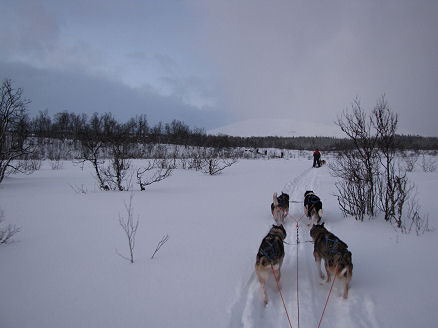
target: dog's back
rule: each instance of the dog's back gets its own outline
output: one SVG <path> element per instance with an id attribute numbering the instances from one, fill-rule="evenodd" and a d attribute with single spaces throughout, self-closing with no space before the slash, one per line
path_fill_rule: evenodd
<path id="1" fill-rule="evenodd" d="M 289 208 L 289 195 L 285 193 L 282 192 L 280 196 L 277 197 L 276 191 L 273 195 L 273 203 L 271 203 L 271 212 L 274 218 L 275 222 L 277 222 L 277 224 L 283 224 L 285 218 L 288 214 Z"/>
<path id="2" fill-rule="evenodd" d="M 324 259 L 327 276 L 327 282 L 329 282 L 331 275 L 336 275 L 337 272 L 339 279 L 344 280 L 344 298 L 348 298 L 348 291 L 350 280 L 351 282 L 353 268 L 352 255 L 348 249 L 348 245 L 326 229 L 323 224 L 321 225 L 313 225 L 310 234 L 314 242 L 314 255 L 321 278 L 324 278 L 320 267 L 321 259 Z"/>
<path id="3" fill-rule="evenodd" d="M 263 239 L 256 257 L 256 265 L 266 266 L 271 265 L 277 265 L 282 258 L 284 258 L 284 246 L 283 241 L 280 236 L 269 233 L 264 239 Z"/>
<path id="4" fill-rule="evenodd" d="M 280 271 L 285 253 L 284 252 L 284 246 L 283 241 L 286 237 L 286 231 L 282 225 L 279 226 L 273 225 L 270 231 L 263 239 L 258 251 L 256 258 L 255 270 L 262 289 L 265 306 L 267 303 L 267 296 L 265 288 L 265 283 L 273 270 L 279 282 L 281 275 Z"/>

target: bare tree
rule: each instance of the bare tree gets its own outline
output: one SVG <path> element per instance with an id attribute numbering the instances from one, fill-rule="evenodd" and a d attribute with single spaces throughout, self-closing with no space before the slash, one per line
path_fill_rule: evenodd
<path id="1" fill-rule="evenodd" d="M 129 144 L 112 144 L 112 157 L 109 164 L 106 168 L 102 169 L 102 175 L 105 179 L 106 185 L 109 186 L 109 189 L 122 191 L 128 189 L 124 184 L 125 181 L 128 175 L 131 162 L 128 158 L 127 148 Z"/>
<path id="2" fill-rule="evenodd" d="M 397 114 L 392 112 L 384 96 L 378 99 L 375 108 L 369 116 L 361 108 L 358 99 L 353 102 L 352 113 L 344 112 L 344 116 L 338 119 L 338 124 L 355 145 L 351 151 L 341 152 L 334 164 L 330 165 L 332 174 L 341 179 L 335 183 L 338 191 L 338 202 L 344 214 L 353 216 L 359 220 L 363 220 L 364 215 L 374 216 L 377 210 L 383 211 L 385 220 L 394 224 L 399 228 L 403 230 L 404 225 L 403 221 L 406 217 L 404 214 L 405 204 L 413 187 L 408 182 L 406 170 L 396 163 L 396 133 L 398 122 Z"/>
<path id="3" fill-rule="evenodd" d="M 105 143 L 103 137 L 103 129 L 102 118 L 95 113 L 91 118 L 88 125 L 84 130 L 79 133 L 79 137 L 81 148 L 81 154 L 82 162 L 90 162 L 95 170 L 95 175 L 97 179 L 101 190 L 109 190 L 109 187 L 102 173 L 102 168 L 104 164 L 103 155 L 103 151 L 105 147 Z"/>
<path id="4" fill-rule="evenodd" d="M 0 183 L 2 182 L 8 169 L 16 170 L 20 170 L 19 166 L 14 165 L 14 161 L 32 153 L 34 150 L 33 146 L 28 142 L 29 130 L 29 123 L 26 111 L 26 107 L 31 101 L 22 98 L 22 88 L 14 89 L 12 85 L 12 80 L 5 80 L 0 88 Z"/>
<path id="5" fill-rule="evenodd" d="M 132 135 L 133 125 L 135 125 L 135 121 L 130 121 L 125 124 L 120 124 L 109 114 L 103 116 L 105 141 L 110 151 L 111 158 L 110 163 L 103 171 L 103 175 L 105 176 L 110 189 L 122 191 L 128 189 L 125 185 L 125 179 L 129 176 L 128 172 L 131 165 L 130 156 L 130 149 L 133 142 Z"/>
<path id="6" fill-rule="evenodd" d="M 340 204 L 344 202 L 349 205 L 340 207 L 344 209 L 357 206 L 357 208 L 353 208 L 343 213 L 347 215 L 354 215 L 357 219 L 362 220 L 365 214 L 374 216 L 376 206 L 377 178 L 379 170 L 378 165 L 378 150 L 377 146 L 378 138 L 373 132 L 373 124 L 362 107 L 358 98 L 355 98 L 352 104 L 351 111 L 344 111 L 342 116 L 338 118 L 336 123 L 352 142 L 354 146 L 352 150 L 341 153 L 335 162 L 330 165 L 334 176 L 344 180 L 336 185 L 339 192 L 338 200 Z M 357 196 L 349 194 L 353 189 L 361 198 L 351 200 L 351 197 L 355 198 Z"/>
<path id="7" fill-rule="evenodd" d="M 378 191 L 378 206 L 384 213 L 386 221 L 390 221 L 395 220 L 399 229 L 401 227 L 402 213 L 404 202 L 407 196 L 408 190 L 406 189 L 407 183 L 406 173 L 402 172 L 400 167 L 397 174 L 394 161 L 396 153 L 395 139 L 398 121 L 397 113 L 392 113 L 384 96 L 379 98 L 371 116 L 371 122 L 376 132 L 377 140 L 377 146 L 379 150 L 378 157 L 383 171 L 379 177 Z"/>
<path id="8" fill-rule="evenodd" d="M 119 223 L 123 230 L 127 238 L 129 250 L 129 258 L 119 254 L 122 257 L 128 260 L 132 263 L 134 263 L 134 259 L 135 239 L 137 231 L 139 224 L 139 216 L 134 220 L 134 211 L 132 202 L 133 198 L 133 193 L 131 192 L 128 204 L 125 201 L 124 205 L 126 212 L 126 217 L 124 217 L 119 214 Z"/>
<path id="9" fill-rule="evenodd" d="M 157 182 L 164 180 L 170 176 L 175 167 L 169 159 L 163 159 L 159 160 L 155 159 L 152 161 L 148 161 L 147 166 L 138 168 L 137 171 L 137 183 L 142 191 L 144 191 L 146 186 L 150 185 Z"/>

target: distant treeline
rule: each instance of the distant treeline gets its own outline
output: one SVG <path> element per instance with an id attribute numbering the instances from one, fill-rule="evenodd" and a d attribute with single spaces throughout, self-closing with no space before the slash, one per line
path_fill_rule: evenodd
<path id="1" fill-rule="evenodd" d="M 47 111 L 42 111 L 29 121 L 32 136 L 46 138 L 79 140 L 92 139 L 113 140 L 119 138 L 125 142 L 156 143 L 219 148 L 235 148 L 240 147 L 255 148 L 272 148 L 306 150 L 312 150 L 317 148 L 324 151 L 334 151 L 350 149 L 353 147 L 351 141 L 343 138 L 325 137 L 239 137 L 224 135 L 208 135 L 202 128 L 191 128 L 183 122 L 174 119 L 171 123 L 164 123 L 160 122 L 154 125 L 150 125 L 145 115 L 139 115 L 123 123 L 118 122 L 111 113 L 99 114 L 95 113 L 88 117 L 86 114 L 77 114 L 64 111 L 56 114 L 51 118 Z M 438 138 L 404 135 L 398 135 L 396 145 L 401 150 L 438 150 Z"/>

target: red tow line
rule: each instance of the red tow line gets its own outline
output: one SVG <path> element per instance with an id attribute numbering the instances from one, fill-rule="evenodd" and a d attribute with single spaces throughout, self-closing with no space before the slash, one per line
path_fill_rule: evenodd
<path id="1" fill-rule="evenodd" d="M 287 317 L 290 327 L 292 328 L 292 326 L 288 312 L 282 295 L 278 280 L 276 276 L 275 271 L 272 264 L 271 263 L 271 268 L 275 279 L 277 284 L 277 287 L 281 297 L 283 304 Z"/>
<path id="2" fill-rule="evenodd" d="M 299 223 L 303 218 L 306 215 L 302 215 L 298 220 L 293 217 L 292 215 L 288 214 L 296 223 L 296 227 L 297 231 L 296 240 L 297 245 L 296 250 L 296 271 L 297 279 L 296 277 L 297 301 L 297 316 L 298 328 L 300 327 L 300 316 L 299 297 L 299 278 L 298 255 L 299 234 Z"/>
<path id="3" fill-rule="evenodd" d="M 339 266 L 337 266 L 337 269 L 331 285 L 331 287 L 323 310 L 320 321 L 319 320 L 318 328 L 320 327 L 323 317 L 325 313 L 326 308 L 331 294 L 333 286 L 337 276 L 339 270 Z"/>

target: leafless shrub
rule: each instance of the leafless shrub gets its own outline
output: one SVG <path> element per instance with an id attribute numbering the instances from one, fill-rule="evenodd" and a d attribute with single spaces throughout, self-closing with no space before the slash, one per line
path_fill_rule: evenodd
<path id="1" fill-rule="evenodd" d="M 191 152 L 189 160 L 184 165 L 189 169 L 193 169 L 211 175 L 215 175 L 219 174 L 226 168 L 238 162 L 236 152 L 223 149 L 223 150 L 210 149 L 198 147 Z"/>
<path id="2" fill-rule="evenodd" d="M 203 148 L 199 147 L 197 148 L 196 148 L 189 154 L 189 158 L 187 162 L 187 168 L 189 169 L 193 169 L 197 171 L 198 171 L 202 170 L 205 164 L 205 159 L 207 156 L 207 150 Z"/>
<path id="3" fill-rule="evenodd" d="M 88 193 L 87 187 L 82 184 L 80 186 L 76 185 L 73 185 L 69 184 L 70 188 L 77 194 L 87 194 L 87 191 Z"/>
<path id="4" fill-rule="evenodd" d="M 40 169 L 42 164 L 42 160 L 40 159 L 25 159 L 21 160 L 18 160 L 10 163 L 8 169 L 5 175 L 21 173 L 30 175 L 31 174 Z"/>
<path id="5" fill-rule="evenodd" d="M 416 197 L 415 193 L 409 200 L 407 206 L 407 210 L 406 221 L 402 227 L 402 231 L 406 233 L 410 233 L 414 229 L 417 235 L 418 236 L 424 234 L 425 232 L 429 232 L 435 229 L 429 226 L 429 217 L 423 213 Z"/>
<path id="6" fill-rule="evenodd" d="M 213 158 L 208 158 L 204 159 L 203 172 L 208 174 L 211 175 L 217 175 L 221 173 L 225 168 L 229 167 L 238 162 L 238 160 L 236 159 L 224 159 L 212 157 Z"/>
<path id="7" fill-rule="evenodd" d="M 330 166 L 332 175 L 340 179 L 335 183 L 338 193 L 337 195 L 338 203 L 345 216 L 352 216 L 357 220 L 363 221 L 364 216 L 367 212 L 367 205 L 368 207 L 367 197 L 368 193 L 367 188 L 369 187 L 363 177 L 367 174 L 362 163 L 354 154 L 354 152 L 339 153 L 336 162 L 328 164 Z"/>
<path id="8" fill-rule="evenodd" d="M 155 160 L 147 162 L 147 166 L 138 168 L 136 173 L 137 177 L 137 183 L 142 191 L 144 191 L 146 186 L 150 185 L 157 182 L 164 180 L 170 176 L 175 167 L 171 160 L 163 159 L 159 160 L 155 159 Z"/>
<path id="9" fill-rule="evenodd" d="M 356 189 L 361 188 L 360 193 L 365 203 L 365 209 L 359 208 L 352 212 L 359 213 L 364 209 L 361 219 L 365 215 L 374 216 L 375 212 L 375 206 L 377 185 L 376 185 L 378 170 L 378 150 L 377 146 L 378 136 L 372 132 L 373 123 L 361 106 L 359 99 L 355 98 L 352 104 L 351 111 L 344 111 L 341 117 L 338 118 L 336 123 L 352 142 L 354 146 L 353 150 L 344 155 L 338 156 L 337 161 L 332 167 L 341 168 L 346 171 L 341 173 L 339 168 L 335 170 L 335 176 L 345 179 L 345 184 L 357 183 Z M 342 194 L 337 198 L 342 202 Z M 348 186 L 348 190 L 354 187 Z"/>
<path id="10" fill-rule="evenodd" d="M 128 241 L 129 251 L 129 257 L 124 256 L 119 253 L 117 254 L 123 258 L 130 261 L 132 263 L 134 263 L 134 258 L 135 240 L 136 234 L 139 224 L 139 215 L 135 221 L 134 216 L 134 211 L 132 202 L 133 198 L 133 194 L 131 191 L 130 197 L 128 203 L 124 202 L 124 206 L 126 211 L 126 217 L 124 217 L 119 214 L 119 223 L 123 230 L 126 236 Z"/>
<path id="11" fill-rule="evenodd" d="M 101 170 L 101 173 L 106 186 L 111 190 L 116 190 L 121 191 L 129 189 L 129 185 L 126 185 L 126 181 L 129 176 L 129 169 L 131 165 L 131 161 L 127 159 L 115 156 L 111 159 L 109 164 Z"/>
<path id="12" fill-rule="evenodd" d="M 395 138 L 398 121 L 397 115 L 391 111 L 384 95 L 378 101 L 370 116 L 361 107 L 357 98 L 353 103 L 352 112 L 344 112 L 343 116 L 339 118 L 337 123 L 341 130 L 353 141 L 354 149 L 339 154 L 334 164 L 330 165 L 332 174 L 341 180 L 336 182 L 338 202 L 344 215 L 352 215 L 358 220 L 362 220 L 365 214 L 373 218 L 379 209 L 383 213 L 385 220 L 394 224 L 403 231 L 406 225 L 404 221 L 406 217 L 404 213 L 406 202 L 409 198 L 413 187 L 409 184 L 405 168 L 399 165 L 396 156 Z M 415 218 L 417 215 L 411 214 L 409 218 Z"/>
<path id="13" fill-rule="evenodd" d="M 151 257 L 152 260 L 156 254 L 164 244 L 168 241 L 169 237 L 167 234 L 165 235 L 164 235 L 160 241 L 159 241 L 155 250 Z"/>
<path id="14" fill-rule="evenodd" d="M 4 215 L 2 210 L 0 210 L 0 245 L 2 244 L 6 244 L 11 241 L 11 238 L 16 234 L 21 231 L 21 228 L 14 225 L 9 224 L 5 226 L 2 227 L 2 226 L 4 222 L 4 218 L 3 220 Z"/>
<path id="15" fill-rule="evenodd" d="M 424 172 L 429 173 L 434 172 L 437 168 L 437 164 L 436 160 L 432 159 L 431 156 L 428 160 L 425 155 L 426 154 L 422 154 L 422 157 L 421 166 Z"/>
<path id="16" fill-rule="evenodd" d="M 50 165 L 52 170 L 59 170 L 63 168 L 63 162 L 61 160 L 57 159 L 58 160 L 52 160 L 50 161 Z"/>
<path id="17" fill-rule="evenodd" d="M 417 154 L 413 154 L 411 155 L 404 153 L 402 153 L 402 157 L 404 164 L 404 165 L 406 172 L 413 172 L 414 170 L 419 157 Z"/>

